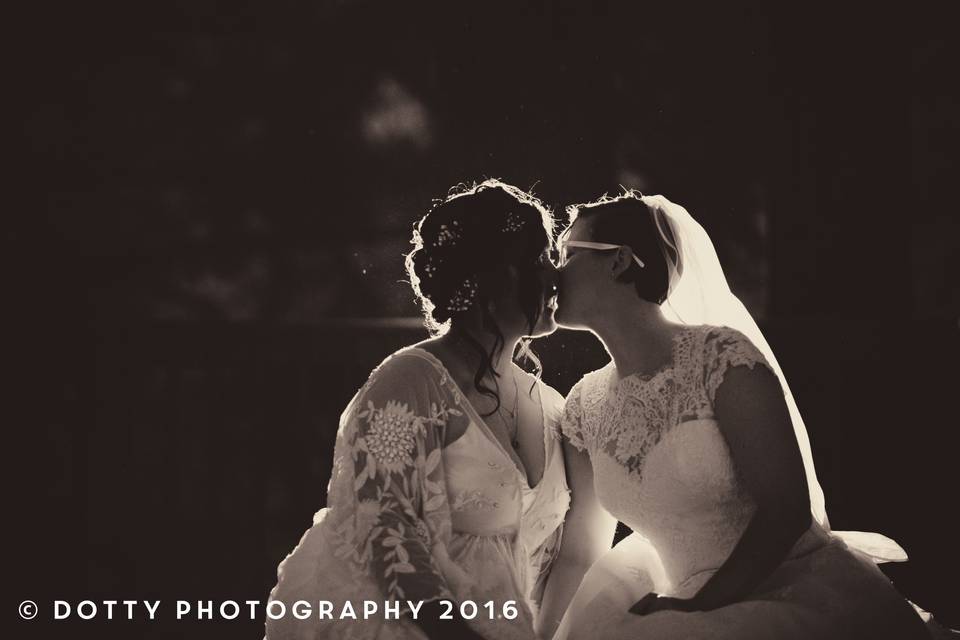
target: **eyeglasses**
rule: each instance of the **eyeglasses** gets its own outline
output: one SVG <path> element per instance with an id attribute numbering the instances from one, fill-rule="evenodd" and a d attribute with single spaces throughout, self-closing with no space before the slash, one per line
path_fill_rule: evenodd
<path id="1" fill-rule="evenodd" d="M 568 253 L 568 248 L 571 247 L 600 250 L 618 249 L 626 245 L 613 244 L 587 241 L 570 240 L 562 239 L 558 242 L 559 255 L 558 253 L 557 267 L 562 267 L 566 264 L 569 258 Z M 644 262 L 633 253 L 633 260 L 642 268 L 646 267 Z"/>

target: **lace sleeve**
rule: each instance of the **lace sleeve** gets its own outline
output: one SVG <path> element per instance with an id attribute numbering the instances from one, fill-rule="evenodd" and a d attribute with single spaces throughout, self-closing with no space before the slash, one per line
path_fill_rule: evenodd
<path id="1" fill-rule="evenodd" d="M 418 363 L 389 363 L 376 373 L 353 407 L 354 430 L 349 439 L 353 473 L 354 517 L 346 520 L 357 559 L 377 579 L 387 600 L 403 602 L 453 597 L 440 567 L 449 564 L 445 546 L 450 538 L 451 528 L 442 454 L 443 431 L 449 416 L 460 412 L 447 406 L 429 370 L 416 368 Z"/>
<path id="2" fill-rule="evenodd" d="M 723 327 L 709 334 L 706 339 L 704 356 L 705 380 L 705 390 L 711 405 L 714 403 L 717 390 L 720 386 L 728 369 L 732 367 L 745 366 L 752 369 L 759 364 L 773 371 L 763 355 L 746 336 L 736 330 Z"/>
<path id="3" fill-rule="evenodd" d="M 579 451 L 587 451 L 587 440 L 585 432 L 582 411 L 581 393 L 582 379 L 571 390 L 566 399 L 560 422 L 560 429 L 564 437 Z"/>

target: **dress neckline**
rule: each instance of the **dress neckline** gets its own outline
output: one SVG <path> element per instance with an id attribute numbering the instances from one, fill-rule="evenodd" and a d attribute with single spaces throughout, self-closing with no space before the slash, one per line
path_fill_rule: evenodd
<path id="1" fill-rule="evenodd" d="M 608 386 L 612 389 L 620 388 L 628 381 L 647 383 L 675 369 L 679 359 L 681 346 L 684 342 L 684 338 L 694 331 L 695 327 L 691 325 L 683 325 L 671 338 L 671 353 L 670 360 L 655 370 L 648 373 L 634 372 L 618 378 L 618 372 L 615 364 L 612 359 L 608 365 L 609 371 Z"/>
<path id="2" fill-rule="evenodd" d="M 542 432 L 543 467 L 540 478 L 536 484 L 530 486 L 527 471 L 518 454 L 514 451 L 509 451 L 494 434 L 445 366 L 434 354 L 421 347 L 412 346 L 400 351 L 397 355 L 408 353 L 422 357 L 432 364 L 442 374 L 442 380 L 447 383 L 469 415 L 470 423 L 476 423 L 484 434 L 510 462 L 516 471 L 521 475 L 523 482 L 523 487 L 529 491 L 534 491 L 539 488 L 545 478 L 548 464 L 548 454 L 546 420 L 542 391 L 539 380 L 537 380 L 537 391 L 541 417 L 540 424 Z"/>

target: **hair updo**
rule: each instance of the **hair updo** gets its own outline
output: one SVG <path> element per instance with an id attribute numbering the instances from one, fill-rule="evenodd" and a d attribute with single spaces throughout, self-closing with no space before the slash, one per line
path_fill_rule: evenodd
<path id="1" fill-rule="evenodd" d="M 462 335 L 481 355 L 482 364 L 474 379 L 478 390 L 499 400 L 495 391 L 481 383 L 488 371 L 497 376 L 491 365 L 503 346 L 503 334 L 489 310 L 489 301 L 502 296 L 509 281 L 508 269 L 514 267 L 518 275 L 518 302 L 532 334 L 540 318 L 544 295 L 538 269 L 543 252 L 552 248 L 554 223 L 550 212 L 538 199 L 518 188 L 495 179 L 488 179 L 478 184 L 455 186 L 445 199 L 437 201 L 428 213 L 415 224 L 411 243 L 414 247 L 405 260 L 409 281 L 424 313 L 426 326 L 435 337 L 457 327 L 457 318 L 479 308 L 484 328 L 494 334 L 497 340 L 490 354 L 468 334 Z M 536 357 L 524 342 L 520 352 L 539 366 Z"/>

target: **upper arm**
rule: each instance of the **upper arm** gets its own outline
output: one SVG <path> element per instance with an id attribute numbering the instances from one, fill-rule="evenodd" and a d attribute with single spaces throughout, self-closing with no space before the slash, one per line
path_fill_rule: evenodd
<path id="1" fill-rule="evenodd" d="M 778 376 L 765 366 L 749 368 L 741 365 L 728 368 L 716 389 L 714 401 L 714 413 L 721 432 L 729 448 L 739 480 L 761 507 L 794 511 L 802 505 L 805 512 L 809 514 L 809 497 L 803 462 Z"/>
<path id="2" fill-rule="evenodd" d="M 429 541 L 448 541 L 451 529 L 448 500 L 446 495 L 442 449 L 443 429 L 453 409 L 445 404 L 435 385 L 435 375 L 410 358 L 396 358 L 377 371 L 359 395 L 347 418 L 354 428 L 348 440 L 353 471 L 348 504 L 341 506 L 352 514 L 344 529 L 365 566 L 370 563 L 387 596 L 402 599 L 428 599 L 445 596 L 448 592 L 444 578 L 433 559 Z"/>
<path id="3" fill-rule="evenodd" d="M 430 454 L 441 448 L 448 412 L 437 392 L 428 363 L 422 363 L 411 357 L 396 357 L 376 371 L 357 399 L 353 417 L 355 425 L 352 441 L 354 463 L 359 477 L 355 489 L 361 493 L 401 493 L 414 504 L 419 500 L 420 484 L 406 482 Z M 359 482 L 365 474 L 367 482 Z"/>
<path id="4" fill-rule="evenodd" d="M 560 553 L 565 559 L 588 566 L 592 564 L 605 552 L 611 548 L 616 529 L 617 520 L 602 507 L 596 494 L 594 486 L 592 464 L 588 453 L 573 446 L 564 437 L 563 448 L 567 473 L 568 485 L 571 491 L 571 503 L 564 522 L 564 530 Z"/>
<path id="5" fill-rule="evenodd" d="M 564 524 L 564 533 L 560 553 L 566 560 L 589 565 L 611 548 L 616 528 L 617 520 L 603 508 L 595 492 L 592 461 L 590 457 L 580 398 L 580 383 L 573 388 L 568 396 L 561 421 L 562 442 L 568 485 L 571 491 L 571 502 Z"/>

